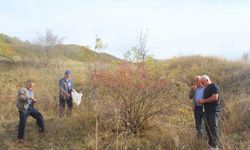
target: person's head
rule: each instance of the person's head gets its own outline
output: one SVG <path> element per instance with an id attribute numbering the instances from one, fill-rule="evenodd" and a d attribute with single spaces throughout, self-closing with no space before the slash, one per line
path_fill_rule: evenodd
<path id="1" fill-rule="evenodd" d="M 66 70 L 65 73 L 65 74 L 64 78 L 69 79 L 71 75 L 71 71 L 70 70 Z"/>
<path id="2" fill-rule="evenodd" d="M 26 83 L 26 87 L 28 90 L 32 90 L 32 89 L 34 85 L 35 84 L 33 80 L 27 80 Z"/>
<path id="3" fill-rule="evenodd" d="M 198 75 L 194 77 L 194 84 L 198 86 L 202 86 L 201 81 L 201 76 Z"/>
<path id="4" fill-rule="evenodd" d="M 206 87 L 212 83 L 209 77 L 210 76 L 204 75 L 201 76 L 201 81 L 204 86 Z"/>

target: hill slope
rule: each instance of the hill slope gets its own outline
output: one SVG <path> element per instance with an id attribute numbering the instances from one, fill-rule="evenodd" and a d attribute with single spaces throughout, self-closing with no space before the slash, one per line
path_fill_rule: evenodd
<path id="1" fill-rule="evenodd" d="M 39 59 L 45 52 L 52 53 L 52 55 L 56 56 L 56 58 L 62 58 L 60 59 L 68 58 L 74 60 L 76 60 L 86 62 L 100 61 L 107 62 L 118 61 L 121 60 L 111 55 L 104 53 L 98 53 L 84 46 L 74 45 L 65 45 L 63 44 L 59 45 L 55 45 L 43 47 L 35 44 L 33 44 L 27 41 L 25 42 L 22 41 L 17 38 L 13 38 L 8 36 L 4 34 L 0 34 L 0 57 L 11 60 L 25 60 L 26 57 L 31 57 L 34 59 Z M 51 55 L 46 54 L 46 58 L 47 57 Z"/>
<path id="2" fill-rule="evenodd" d="M 103 127 L 103 123 L 108 123 L 110 120 L 101 121 L 96 111 L 95 102 L 89 101 L 93 96 L 90 91 L 92 87 L 88 87 L 89 71 L 98 68 L 104 69 L 104 62 L 112 68 L 116 66 L 107 59 L 116 60 L 111 56 L 106 56 L 90 51 L 84 47 L 73 45 L 57 45 L 52 49 L 58 49 L 64 53 L 57 53 L 64 62 L 56 65 L 58 66 L 51 65 L 40 67 L 33 63 L 29 64 L 16 61 L 10 63 L 0 62 L 0 101 L 1 105 L 0 110 L 0 149 L 15 149 L 19 146 L 23 149 L 36 149 L 40 150 L 47 149 L 72 149 L 76 150 L 81 149 L 112 149 L 174 149 L 200 149 L 207 146 L 206 140 L 197 140 L 196 137 L 191 101 L 186 98 L 190 87 L 190 83 L 194 76 L 198 74 L 207 74 L 221 87 L 223 99 L 223 110 L 221 124 L 221 149 L 227 150 L 242 149 L 242 150 L 249 149 L 250 141 L 250 100 L 250 91 L 249 87 L 250 81 L 250 68 L 249 64 L 224 60 L 219 58 L 195 56 L 175 58 L 156 63 L 161 64 L 165 67 L 160 71 L 168 76 L 171 84 L 166 86 L 173 87 L 166 98 L 166 103 L 169 102 L 173 103 L 172 107 L 150 120 L 150 126 L 141 135 L 128 135 L 118 131 L 114 131 L 112 125 L 108 128 Z M 41 111 L 44 116 L 47 130 L 45 135 L 38 135 L 34 119 L 29 118 L 26 130 L 26 143 L 20 146 L 16 140 L 18 120 L 18 113 L 15 106 L 17 90 L 22 86 L 27 79 L 35 79 L 36 85 L 34 90 L 37 101 L 36 108 Z M 74 106 L 73 117 L 58 118 L 58 81 L 63 75 L 64 69 L 71 69 L 72 71 L 76 90 L 84 92 L 84 98 L 83 103 L 79 106 Z M 9 44 L 13 49 L 13 60 L 20 59 L 22 53 L 35 57 L 31 61 L 35 61 L 40 58 L 35 50 L 36 46 L 28 43 L 17 40 L 16 42 L 10 42 Z M 85 58 L 90 55 L 91 59 Z M 19 46 L 17 42 L 22 42 Z M 81 58 L 78 54 L 83 54 Z M 96 61 L 99 62 L 96 67 Z M 48 60 L 56 58 L 53 57 Z M 100 57 L 107 57 L 103 59 Z"/>

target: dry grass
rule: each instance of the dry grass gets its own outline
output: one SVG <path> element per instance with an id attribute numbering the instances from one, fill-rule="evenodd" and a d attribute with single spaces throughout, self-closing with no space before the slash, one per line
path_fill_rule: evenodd
<path id="1" fill-rule="evenodd" d="M 188 87 L 190 80 L 194 75 L 205 73 L 212 76 L 221 86 L 224 100 L 223 111 L 221 125 L 221 148 L 227 150 L 242 149 L 240 150 L 250 149 L 250 134 L 250 120 L 249 116 L 250 112 L 250 104 L 247 85 L 242 83 L 249 83 L 248 77 L 249 73 L 246 71 L 249 66 L 238 62 L 230 62 L 214 58 L 207 58 L 196 56 L 169 60 L 163 63 L 168 65 L 168 70 L 162 70 L 173 79 L 173 87 L 171 91 L 171 96 L 165 98 L 175 102 L 173 107 L 166 110 L 156 117 L 153 117 L 150 121 L 150 125 L 141 135 L 136 135 L 119 132 L 115 132 L 111 129 L 103 128 L 100 121 L 100 126 L 98 126 L 98 134 L 96 134 L 96 115 L 92 108 L 92 104 L 88 102 L 88 96 L 86 84 L 86 74 L 88 70 L 86 63 L 70 60 L 56 67 L 52 66 L 38 68 L 31 65 L 0 63 L 0 101 L 1 105 L 0 110 L 0 149 L 15 149 L 19 146 L 16 139 L 18 120 L 18 113 L 15 105 L 17 89 L 28 79 L 36 80 L 35 93 L 38 100 L 36 107 L 41 111 L 44 116 L 47 129 L 46 134 L 42 136 L 37 133 L 37 129 L 34 120 L 30 118 L 29 119 L 26 131 L 26 143 L 20 147 L 23 149 L 70 149 L 74 150 L 83 149 L 96 149 L 96 139 L 95 135 L 98 135 L 98 145 L 99 149 L 114 149 L 135 150 L 139 149 L 144 150 L 149 150 L 153 149 L 162 150 L 172 149 L 183 150 L 198 150 L 206 148 L 206 140 L 197 140 L 194 127 L 193 113 L 191 109 L 191 103 L 187 98 Z M 68 68 L 72 70 L 75 84 L 78 91 L 84 91 L 84 104 L 74 108 L 73 117 L 57 118 L 58 104 L 58 80 L 63 74 L 64 70 Z M 207 72 L 205 68 L 209 68 Z"/>

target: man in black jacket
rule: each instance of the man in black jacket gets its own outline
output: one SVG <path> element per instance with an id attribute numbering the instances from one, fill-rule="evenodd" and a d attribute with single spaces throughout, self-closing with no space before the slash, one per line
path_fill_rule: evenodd
<path id="1" fill-rule="evenodd" d="M 206 88 L 204 92 L 204 98 L 198 101 L 199 103 L 204 105 L 205 113 L 205 120 L 206 128 L 209 140 L 208 145 L 209 143 L 209 149 L 218 149 L 219 139 L 218 130 L 219 118 L 219 114 L 221 110 L 220 105 L 219 92 L 220 90 L 217 84 L 213 83 L 207 75 L 204 75 L 201 77 L 202 83 L 205 87 Z"/>

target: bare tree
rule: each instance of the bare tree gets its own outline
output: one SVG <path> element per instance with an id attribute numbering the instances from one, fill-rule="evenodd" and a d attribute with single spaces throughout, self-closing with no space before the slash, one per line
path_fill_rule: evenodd
<path id="1" fill-rule="evenodd" d="M 125 52 L 124 56 L 123 56 L 125 60 L 130 61 L 132 61 L 131 54 L 132 56 L 131 51 L 126 51 L 128 52 Z"/>
<path id="2" fill-rule="evenodd" d="M 52 62 L 52 61 L 56 62 L 52 64 L 56 64 L 59 62 L 58 59 L 59 58 L 58 56 L 62 53 L 57 49 L 56 45 L 61 45 L 64 38 L 60 38 L 58 35 L 54 34 L 52 29 L 46 29 L 45 33 L 43 34 L 38 35 L 38 36 L 34 41 L 34 45 L 35 43 L 37 47 L 36 48 L 38 53 L 38 57 L 37 62 L 38 64 L 43 66 L 47 66 L 53 63 Z"/>
<path id="3" fill-rule="evenodd" d="M 149 50 L 146 49 L 147 44 L 147 40 L 148 36 L 147 32 L 145 33 L 142 31 L 141 30 L 138 34 L 138 44 L 137 49 L 134 49 L 134 52 L 138 58 L 142 60 L 144 62 L 146 58 L 146 57 L 148 54 Z"/>
<path id="4" fill-rule="evenodd" d="M 64 38 L 60 38 L 58 35 L 54 34 L 52 29 L 46 29 L 45 34 L 43 35 L 39 34 L 41 35 L 38 35 L 37 39 L 34 40 L 34 43 L 41 46 L 45 47 L 48 46 L 52 46 L 62 44 Z"/>
<path id="5" fill-rule="evenodd" d="M 148 34 L 147 30 L 146 32 L 143 32 L 142 30 L 139 32 L 137 32 L 137 41 L 138 39 L 136 46 L 132 47 L 130 50 L 126 52 L 124 56 L 126 60 L 133 60 L 137 62 L 145 62 L 146 59 L 148 55 L 149 51 L 147 48 L 147 44 Z"/>
<path id="6" fill-rule="evenodd" d="M 245 51 L 245 53 L 244 51 L 241 57 L 241 60 L 245 62 L 248 62 L 249 61 L 249 57 L 250 57 L 249 51 Z"/>

